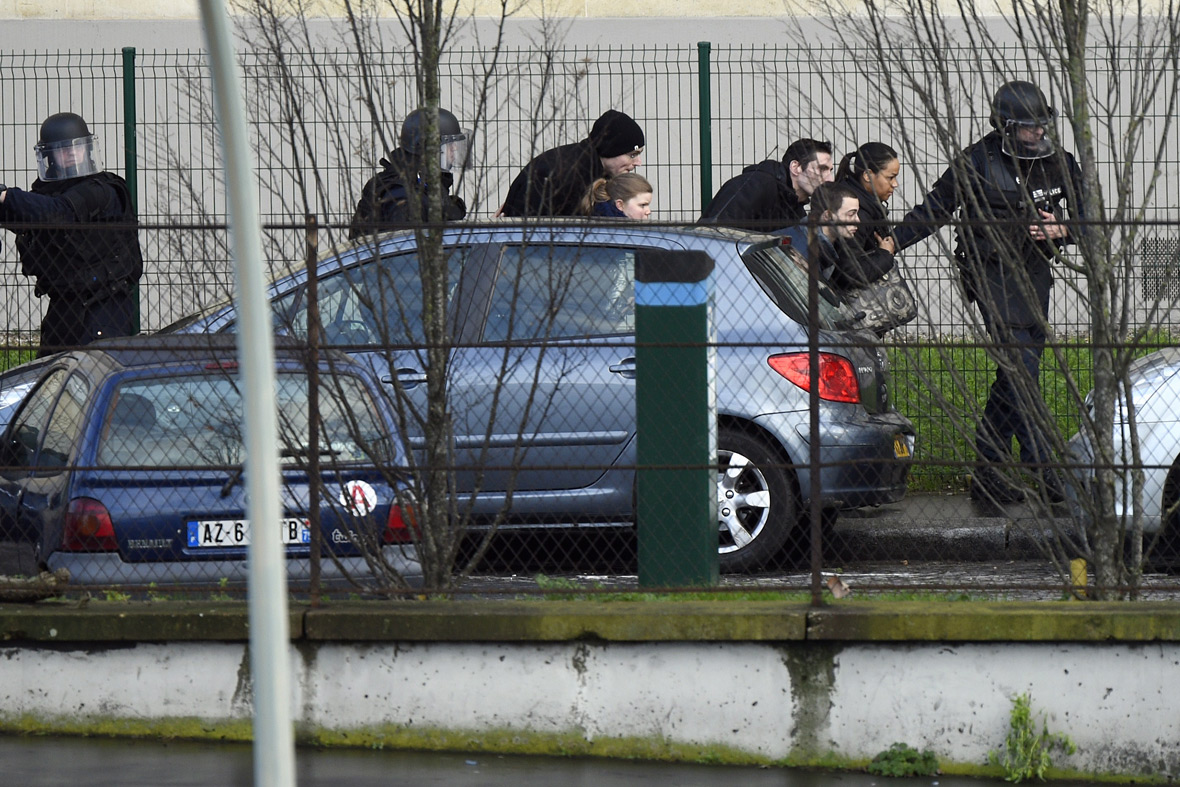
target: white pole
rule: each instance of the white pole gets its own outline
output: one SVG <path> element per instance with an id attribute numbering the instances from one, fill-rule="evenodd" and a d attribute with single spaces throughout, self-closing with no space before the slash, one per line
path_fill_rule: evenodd
<path id="1" fill-rule="evenodd" d="M 249 638 L 254 707 L 254 784 L 263 787 L 294 785 L 294 745 L 292 728 L 285 558 L 279 538 L 280 509 L 274 350 L 263 272 L 260 214 L 240 90 L 241 81 L 223 0 L 199 0 L 208 45 L 216 109 L 220 127 L 227 186 L 231 243 L 234 251 L 240 369 L 245 396 L 244 411 L 248 506 L 252 535 L 249 551 Z"/>

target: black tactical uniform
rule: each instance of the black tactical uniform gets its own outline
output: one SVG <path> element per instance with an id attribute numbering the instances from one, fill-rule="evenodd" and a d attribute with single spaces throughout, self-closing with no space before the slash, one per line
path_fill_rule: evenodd
<path id="1" fill-rule="evenodd" d="M 5 187 L 0 209 L 0 223 L 15 233 L 23 274 L 36 279 L 36 295 L 49 295 L 49 304 L 41 325 L 41 355 L 60 348 L 83 345 L 100 338 L 131 335 L 134 316 L 133 287 L 142 274 L 143 264 L 130 192 L 124 178 L 98 169 L 94 139 L 81 116 L 63 112 L 49 117 L 42 125 L 37 151 L 40 175 L 28 191 Z"/>
<path id="2" fill-rule="evenodd" d="M 1048 441 L 1021 399 L 1020 390 L 1039 390 L 1039 366 L 1047 334 L 1053 258 L 1070 241 L 1034 239 L 1029 227 L 1045 221 L 1041 210 L 1061 219 L 1063 201 L 1075 218 L 1082 218 L 1080 170 L 1073 155 L 1055 148 L 1046 136 L 1030 143 L 1017 136 L 1021 129 L 1045 129 L 1055 116 L 1038 87 L 1027 82 L 1011 82 L 1001 87 L 993 101 L 992 123 L 997 129 L 961 153 L 960 158 L 940 177 L 921 205 L 914 207 L 893 232 L 900 249 L 928 236 L 958 211 L 964 224 L 958 229 L 955 254 L 967 298 L 978 305 L 990 337 L 1005 360 L 999 364 L 976 436 L 976 450 L 983 465 L 973 476 L 972 495 L 1007 503 L 1023 497 L 996 469 L 1010 460 L 1011 438 L 1018 438 L 1021 462 L 1037 465 L 1052 462 Z M 1061 497 L 1060 482 L 1053 473 L 1043 473 L 1045 491 L 1052 500 Z M 1005 367 L 1024 370 L 1016 379 Z"/>
<path id="3" fill-rule="evenodd" d="M 429 214 L 430 191 L 423 175 L 424 162 L 421 108 L 407 115 L 400 133 L 400 146 L 380 161 L 383 169 L 366 183 L 359 198 L 349 230 L 350 239 L 403 226 L 425 223 Z M 466 206 L 462 199 L 449 193 L 454 181 L 452 170 L 465 166 L 468 140 L 455 116 L 447 110 L 439 109 L 439 126 L 441 149 L 440 157 L 443 221 L 457 221 L 466 217 Z"/>

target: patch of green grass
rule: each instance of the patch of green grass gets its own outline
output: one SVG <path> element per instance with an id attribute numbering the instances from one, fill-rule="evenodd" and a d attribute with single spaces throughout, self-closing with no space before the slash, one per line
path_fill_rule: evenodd
<path id="1" fill-rule="evenodd" d="M 853 604 L 864 601 L 935 602 L 981 602 L 1007 600 L 1005 594 L 997 594 L 993 595 L 960 591 L 935 592 L 931 591 L 913 592 L 897 592 L 893 591 L 869 594 L 862 592 L 857 593 L 854 588 L 854 595 L 834 602 L 841 604 Z"/>
<path id="2" fill-rule="evenodd" d="M 888 749 L 876 755 L 867 768 L 868 772 L 878 776 L 895 777 L 933 776 L 939 773 L 938 760 L 930 750 L 919 752 L 905 743 L 895 742 Z"/>
<path id="3" fill-rule="evenodd" d="M 37 358 L 37 347 L 33 346 L 7 346 L 0 349 L 0 371 L 4 371 Z"/>
<path id="4" fill-rule="evenodd" d="M 752 602 L 766 601 L 802 604 L 809 604 L 812 596 L 808 590 L 789 591 L 736 588 L 730 589 L 709 589 L 669 592 L 643 591 L 609 591 L 599 582 L 538 575 L 534 578 L 547 601 L 595 601 L 605 603 L 630 602 L 683 602 L 687 601 Z M 829 593 L 824 593 L 825 604 L 855 604 L 859 602 L 897 601 L 906 602 L 972 602 L 1005 600 L 1002 594 L 991 595 L 958 591 L 936 592 L 925 591 L 921 592 L 890 592 L 854 594 L 844 599 L 833 599 Z"/>
<path id="5" fill-rule="evenodd" d="M 756 590 L 701 590 L 677 592 L 628 591 L 608 591 L 600 582 L 580 582 L 574 579 L 537 575 L 535 579 L 546 600 L 590 600 L 602 602 L 717 601 L 775 601 L 797 603 L 807 603 L 810 599 L 810 593 L 802 591 L 791 592 Z"/>
<path id="6" fill-rule="evenodd" d="M 964 338 L 920 341 L 888 348 L 894 406 L 913 421 L 917 432 L 916 462 L 910 474 L 910 492 L 962 491 L 968 471 L 965 464 L 974 461 L 975 417 L 982 412 L 997 367 L 984 347 Z M 1092 387 L 1093 363 L 1091 342 L 1084 337 L 1054 339 L 1043 355 L 1040 384 L 1043 398 L 1063 438 L 1069 438 L 1078 430 L 1084 397 Z M 1135 353 L 1136 358 L 1178 341 L 1167 332 L 1155 332 L 1140 341 Z M 1071 390 L 1068 380 L 1073 379 L 1076 391 Z"/>

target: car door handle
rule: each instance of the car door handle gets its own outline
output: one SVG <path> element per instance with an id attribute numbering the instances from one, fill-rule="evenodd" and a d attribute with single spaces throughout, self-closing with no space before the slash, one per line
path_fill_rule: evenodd
<path id="1" fill-rule="evenodd" d="M 395 371 L 399 383 L 405 388 L 412 388 L 427 381 L 427 376 L 425 372 L 414 368 L 397 368 Z M 382 382 L 386 384 L 393 384 L 393 378 L 387 376 L 383 378 Z"/>
<path id="2" fill-rule="evenodd" d="M 628 357 L 623 359 L 619 362 L 608 367 L 609 371 L 620 375 L 627 378 L 633 379 L 636 374 L 635 357 Z"/>

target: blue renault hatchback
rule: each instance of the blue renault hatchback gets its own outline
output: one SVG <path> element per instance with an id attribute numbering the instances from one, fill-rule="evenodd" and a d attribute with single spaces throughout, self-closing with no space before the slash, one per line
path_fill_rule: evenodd
<path id="1" fill-rule="evenodd" d="M 259 526 L 247 519 L 243 469 L 242 399 L 233 336 L 159 336 L 109 340 L 37 361 L 35 378 L 0 438 L 0 527 L 6 536 L 34 541 L 39 564 L 51 570 L 67 568 L 75 585 L 234 587 L 245 583 L 247 549 Z M 318 366 L 318 416 L 309 419 L 309 377 L 304 354 L 280 341 L 276 351 L 283 518 L 267 525 L 285 544 L 291 588 L 300 589 L 310 578 L 312 548 L 319 548 L 321 578 L 328 584 L 394 590 L 417 584 L 421 576 L 411 537 L 413 505 L 405 475 L 407 463 L 391 405 L 371 373 L 342 353 L 325 352 Z"/>

